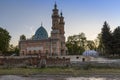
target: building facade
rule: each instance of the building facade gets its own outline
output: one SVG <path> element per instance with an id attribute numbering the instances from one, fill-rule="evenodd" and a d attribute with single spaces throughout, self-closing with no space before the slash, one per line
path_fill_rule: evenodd
<path id="1" fill-rule="evenodd" d="M 52 55 L 50 56 L 55 55 L 65 55 L 66 53 L 65 38 L 64 33 L 65 35 L 64 26 L 65 24 L 63 14 L 62 16 L 62 11 L 59 15 L 59 9 L 58 11 L 57 6 L 55 3 L 54 8 L 52 11 L 53 11 L 51 18 L 52 16 L 52 28 L 51 35 L 52 36 L 48 37 L 48 34 L 44 27 L 41 24 L 41 28 L 40 26 L 36 31 L 35 34 L 32 39 L 24 40 L 20 39 L 19 43 L 20 53 L 21 56 L 28 55 Z"/>

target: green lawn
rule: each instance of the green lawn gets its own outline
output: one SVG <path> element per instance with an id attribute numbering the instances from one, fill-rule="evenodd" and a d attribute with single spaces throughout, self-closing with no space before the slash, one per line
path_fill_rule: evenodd
<path id="1" fill-rule="evenodd" d="M 54 74 L 52 75 L 59 74 L 57 75 L 62 74 L 76 76 L 82 75 L 97 74 L 104 74 L 102 75 L 107 74 L 120 74 L 120 69 L 105 69 L 107 68 L 103 69 L 105 68 L 99 69 L 96 68 L 92 69 L 92 68 L 88 70 L 81 69 L 77 68 L 12 68 L 8 69 L 0 69 L 0 75 L 21 75 L 28 76 L 34 74 Z"/>

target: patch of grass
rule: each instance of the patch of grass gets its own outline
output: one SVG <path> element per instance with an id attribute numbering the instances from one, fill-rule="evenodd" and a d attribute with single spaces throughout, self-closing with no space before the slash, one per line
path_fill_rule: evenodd
<path id="1" fill-rule="evenodd" d="M 92 68 L 87 70 L 76 68 L 60 68 L 54 67 L 56 68 L 18 68 L 4 69 L 0 69 L 0 75 L 19 75 L 28 76 L 34 74 L 52 74 L 53 75 L 57 74 L 60 75 L 58 74 L 68 75 L 77 76 L 82 75 L 97 74 L 120 74 L 120 69 L 108 69 L 104 68 L 106 69 L 102 68 L 103 69 Z"/>

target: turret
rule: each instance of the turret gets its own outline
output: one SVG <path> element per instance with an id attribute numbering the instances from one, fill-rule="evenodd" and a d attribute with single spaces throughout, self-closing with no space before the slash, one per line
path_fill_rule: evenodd
<path id="1" fill-rule="evenodd" d="M 59 23 L 60 33 L 62 34 L 66 33 L 64 31 L 64 23 L 65 25 L 64 18 L 62 12 L 60 14 L 60 22 Z"/>
<path id="2" fill-rule="evenodd" d="M 59 15 L 58 13 L 59 9 L 58 11 L 57 7 L 56 3 L 55 3 L 52 16 L 52 29 L 57 29 L 59 22 Z"/>

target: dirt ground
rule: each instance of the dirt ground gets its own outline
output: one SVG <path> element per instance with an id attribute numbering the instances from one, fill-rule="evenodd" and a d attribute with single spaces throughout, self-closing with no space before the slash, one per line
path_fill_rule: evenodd
<path id="1" fill-rule="evenodd" d="M 97 74 L 93 75 L 94 74 L 90 75 L 81 75 L 78 77 L 73 77 L 69 75 L 41 75 L 37 74 L 39 75 L 24 76 L 18 75 L 2 75 L 0 76 L 0 80 L 120 80 L 120 74 L 112 75 L 101 75 Z"/>

